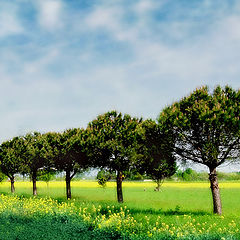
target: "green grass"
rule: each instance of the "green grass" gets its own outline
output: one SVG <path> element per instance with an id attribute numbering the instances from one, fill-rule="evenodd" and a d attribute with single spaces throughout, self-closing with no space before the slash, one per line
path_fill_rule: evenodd
<path id="1" fill-rule="evenodd" d="M 37 219 L 31 219 L 31 224 L 24 224 L 21 220 L 21 216 L 16 216 L 12 214 L 6 216 L 0 215 L 0 237 L 5 229 L 8 229 L 8 235 L 4 234 L 5 238 L 0 239 L 25 239 L 21 237 L 24 232 L 32 231 L 35 235 L 31 238 L 37 239 L 36 236 L 47 233 L 45 232 L 41 233 L 42 227 L 35 226 L 53 226 L 48 228 L 49 238 L 44 237 L 38 239 L 79 239 L 97 239 L 149 239 L 173 239 L 177 238 L 177 232 L 183 234 L 179 239 L 221 239 L 222 236 L 226 239 L 240 239 L 238 231 L 240 224 L 240 183 L 221 183 L 221 192 L 223 207 L 223 218 L 212 214 L 212 201 L 210 189 L 208 183 L 182 183 L 168 182 L 164 183 L 160 192 L 154 192 L 155 183 L 124 183 L 123 187 L 124 191 L 124 204 L 118 204 L 116 201 L 116 194 L 115 183 L 109 183 L 106 189 L 101 188 L 94 182 L 72 182 L 72 195 L 74 200 L 70 201 L 66 201 L 65 196 L 65 182 L 50 182 L 49 187 L 43 182 L 38 182 L 38 198 L 49 196 L 60 203 L 63 202 L 73 203 L 76 209 L 85 207 L 90 215 L 90 221 L 84 221 L 82 216 L 75 218 L 70 217 L 67 224 L 60 223 L 47 215 L 42 216 Z M 138 229 L 141 223 L 143 224 L 137 235 L 129 235 L 124 237 L 121 234 L 129 233 L 129 229 L 123 231 L 119 234 L 118 225 L 114 223 L 103 228 L 99 228 L 94 222 L 92 209 L 93 204 L 96 206 L 101 205 L 100 215 L 106 215 L 107 221 L 109 217 L 109 220 L 114 208 L 115 213 L 121 212 L 120 208 L 124 206 L 129 210 L 129 215 L 136 220 L 136 225 L 131 229 Z M 29 198 L 32 194 L 31 183 L 27 182 L 16 182 L 16 195 Z M 10 196 L 10 183 L 4 183 L 0 185 L 0 193 L 6 194 Z M 155 233 L 154 228 L 161 226 L 161 232 Z M 105 227 L 106 220 L 96 220 Z M 67 234 L 71 228 L 72 238 Z M 196 229 L 196 233 L 190 233 L 191 229 Z M 108 213 L 109 208 L 113 210 L 111 214 Z M 11 235 L 14 232 L 20 235 Z M 174 235 L 168 235 L 173 231 Z M 195 228 L 190 227 L 191 223 Z M 165 228 L 166 224 L 170 229 Z M 157 226 L 155 222 L 160 222 Z"/>
<path id="2" fill-rule="evenodd" d="M 194 213 L 199 211 L 211 214 L 212 212 L 212 199 L 210 189 L 208 183 L 167 183 L 163 184 L 161 191 L 156 193 L 154 190 L 154 183 L 123 183 L 124 204 L 131 208 L 140 209 L 152 209 L 166 211 L 170 209 L 175 209 L 176 206 L 180 206 L 181 211 L 190 212 Z M 110 183 L 108 187 L 104 188 L 100 188 L 95 182 L 86 182 L 72 182 L 72 198 L 80 202 L 84 201 L 87 202 L 97 202 L 107 204 L 116 204 L 116 194 L 115 183 Z M 240 183 L 226 183 L 221 190 L 224 215 L 240 215 L 240 206 L 239 202 L 240 194 Z M 38 196 L 41 197 L 49 196 L 55 199 L 65 201 L 65 182 L 50 182 L 48 188 L 45 182 L 37 182 L 38 190 Z M 17 195 L 32 196 L 31 182 L 16 182 L 15 185 Z M 8 194 L 10 190 L 10 183 L 2 183 L 0 186 L 0 193 L 4 193 Z"/>

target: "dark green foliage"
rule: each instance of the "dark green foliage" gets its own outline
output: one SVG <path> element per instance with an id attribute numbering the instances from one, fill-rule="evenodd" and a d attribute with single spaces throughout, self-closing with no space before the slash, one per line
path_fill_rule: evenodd
<path id="1" fill-rule="evenodd" d="M 172 140 L 165 132 L 161 130 L 160 126 L 155 123 L 156 122 L 151 120 L 147 120 L 142 123 L 143 135 L 143 143 L 144 155 L 143 153 L 144 160 L 142 164 L 142 171 L 157 183 L 157 187 L 156 190 L 159 191 L 160 186 L 164 179 L 170 177 L 175 173 L 177 168 L 176 163 L 175 157 L 173 154 L 173 150 L 174 144 Z"/>
<path id="2" fill-rule="evenodd" d="M 111 178 L 112 180 L 113 175 L 108 171 L 104 170 L 100 170 L 97 175 L 96 177 L 98 184 L 102 187 L 106 187 L 107 180 L 108 182 Z"/>
<path id="3" fill-rule="evenodd" d="M 141 119 L 133 118 L 129 115 L 126 114 L 124 115 L 115 111 L 111 111 L 99 116 L 88 125 L 89 136 L 88 140 L 89 144 L 88 151 L 89 149 L 89 155 L 94 164 L 95 167 L 103 168 L 103 167 L 117 173 L 116 182 L 117 180 L 117 194 L 119 202 L 123 202 L 122 189 L 123 172 L 133 169 L 138 167 L 138 156 L 137 158 L 138 141 L 141 136 L 139 129 L 139 125 L 142 121 Z"/>
<path id="4" fill-rule="evenodd" d="M 66 194 L 68 199 L 72 198 L 71 197 L 71 188 L 70 183 L 72 179 L 76 174 L 84 171 L 91 165 L 87 153 L 87 144 L 86 140 L 88 136 L 87 133 L 84 129 L 75 128 L 66 130 L 62 133 L 54 134 L 54 139 L 51 145 L 52 150 L 55 154 L 52 156 L 52 160 L 54 163 L 54 167 L 59 171 L 65 171 L 66 175 L 65 180 L 66 178 Z"/>
<path id="5" fill-rule="evenodd" d="M 163 130 L 173 137 L 176 142 L 174 149 L 178 156 L 182 160 L 191 160 L 205 165 L 212 169 L 220 165 L 226 161 L 238 159 L 240 147 L 239 148 L 240 128 L 240 90 L 236 91 L 227 86 L 223 90 L 219 87 L 215 88 L 211 95 L 207 87 L 203 87 L 194 91 L 193 93 L 170 106 L 164 109 L 160 115 L 158 121 Z"/>
<path id="6" fill-rule="evenodd" d="M 240 155 L 240 90 L 234 90 L 227 85 L 223 90 L 219 86 L 214 89 L 213 93 L 210 93 L 207 87 L 203 87 L 194 91 L 193 93 L 168 107 L 163 110 L 158 119 L 159 124 L 162 130 L 166 132 L 166 134 L 170 136 L 175 143 L 174 150 L 179 159 L 184 161 L 191 160 L 194 162 L 206 165 L 209 169 L 209 177 L 213 198 L 214 212 L 220 214 L 222 213 L 220 195 L 217 178 L 216 168 L 227 161 L 237 160 Z"/>
<path id="7" fill-rule="evenodd" d="M 53 150 L 51 147 L 50 143 L 50 139 L 53 138 L 52 134 L 50 133 L 43 134 L 36 132 L 32 133 L 30 133 L 25 136 L 24 139 L 26 147 L 25 158 L 25 164 L 26 170 L 22 172 L 26 172 L 31 175 L 35 175 L 39 169 L 43 169 L 45 170 L 50 169 L 53 165 L 53 164 L 50 160 L 50 159 L 54 154 Z"/>
<path id="8" fill-rule="evenodd" d="M 25 169 L 22 170 L 22 173 L 26 173 L 30 174 L 31 179 L 33 183 L 33 195 L 37 195 L 37 190 L 36 186 L 37 176 L 39 175 L 38 170 L 42 170 L 46 171 L 51 169 L 52 166 L 53 168 L 53 163 L 51 160 L 55 153 L 53 148 L 51 147 L 51 143 L 53 142 L 55 137 L 55 133 L 47 133 L 43 134 L 36 132 L 35 132 L 27 134 L 24 138 L 24 142 L 26 150 L 24 154 L 24 163 Z"/>
<path id="9" fill-rule="evenodd" d="M 70 178 L 71 178 L 77 173 L 87 169 L 88 165 L 87 157 L 85 152 L 86 150 L 86 145 L 85 140 L 86 134 L 85 130 L 76 128 L 72 129 L 65 130 L 63 133 L 57 133 L 53 142 L 52 147 L 55 154 L 53 155 L 54 165 L 58 171 L 67 171 L 71 172 L 71 174 Z"/>
<path id="10" fill-rule="evenodd" d="M 92 225 L 84 223 L 81 219 L 76 219 L 66 215 L 64 216 L 49 216 L 34 218 L 28 218 L 11 215 L 9 216 L 0 216 L 0 232 L 1 240 L 16 240 L 14 239 L 23 240 L 33 239 L 36 240 L 56 240 L 54 239 L 63 240 L 93 240 L 100 240 L 104 239 L 108 240 L 123 239 L 129 239 L 127 238 L 123 238 L 120 233 L 114 231 L 109 228 L 109 231 L 97 230 L 93 230 Z"/>
<path id="11" fill-rule="evenodd" d="M 129 115 L 126 114 L 124 115 L 115 111 L 111 111 L 97 117 L 98 118 L 89 123 L 88 128 L 90 135 L 89 141 L 91 142 L 93 148 L 90 154 L 93 156 L 91 156 L 95 161 L 95 167 L 106 167 L 113 171 L 124 171 L 134 167 L 134 162 L 136 155 L 137 140 L 140 136 L 138 130 L 138 126 L 142 119 L 133 118 Z"/>
<path id="12" fill-rule="evenodd" d="M 15 191 L 14 183 L 15 179 L 15 174 L 21 171 L 25 168 L 24 159 L 24 157 L 26 153 L 26 146 L 22 137 L 14 137 L 14 138 L 8 141 L 3 142 L 0 147 L 0 166 L 1 172 L 9 178 L 11 182 L 11 192 L 14 193 Z"/>
<path id="13" fill-rule="evenodd" d="M 14 137 L 12 140 L 6 141 L 1 144 L 0 149 L 0 167 L 2 172 L 10 178 L 14 177 L 14 174 L 18 173 L 22 169 L 24 168 L 23 157 L 26 151 L 26 148 L 23 139 L 20 137 Z"/>

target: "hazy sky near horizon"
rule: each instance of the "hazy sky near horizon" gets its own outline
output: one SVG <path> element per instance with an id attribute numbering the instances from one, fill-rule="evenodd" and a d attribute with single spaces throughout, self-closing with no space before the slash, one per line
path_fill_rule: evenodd
<path id="1" fill-rule="evenodd" d="M 170 0 L 113 0 L 14 0 L 10 1 L 0 0 L 0 91 L 1 100 L 0 105 L 1 113 L 0 124 L 1 132 L 0 137 L 1 141 L 32 131 L 60 131 L 73 127 L 84 127 L 99 114 L 113 109 L 139 117 L 156 119 L 162 108 L 189 93 L 199 86 L 208 85 L 210 89 L 219 84 L 223 86 L 227 84 L 237 89 L 240 82 L 240 2 L 232 0 L 217 1 L 213 0 L 182 0 L 178 1 Z"/>

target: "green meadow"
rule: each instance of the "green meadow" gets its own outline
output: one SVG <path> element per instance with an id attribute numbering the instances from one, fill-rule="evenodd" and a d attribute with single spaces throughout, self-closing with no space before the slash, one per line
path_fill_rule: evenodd
<path id="1" fill-rule="evenodd" d="M 224 182 L 220 183 L 223 208 L 223 216 L 217 216 L 212 213 L 212 198 L 208 182 L 185 183 L 181 182 L 164 182 L 160 192 L 154 191 L 155 183 L 151 182 L 123 182 L 124 204 L 117 204 L 115 182 L 109 182 L 106 188 L 100 188 L 96 182 L 86 181 L 72 181 L 72 200 L 65 200 L 65 182 L 50 182 L 47 186 L 46 182 L 37 182 L 38 197 L 32 198 L 32 186 L 30 182 L 15 182 L 16 191 L 14 195 L 10 194 L 10 183 L 6 182 L 0 184 L 0 217 L 0 239 L 119 239 L 240 239 L 239 229 L 240 225 L 240 182 Z"/>

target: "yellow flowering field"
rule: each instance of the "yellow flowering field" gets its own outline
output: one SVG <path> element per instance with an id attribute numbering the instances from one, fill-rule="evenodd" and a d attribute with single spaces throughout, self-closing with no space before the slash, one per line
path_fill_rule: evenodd
<path id="1" fill-rule="evenodd" d="M 127 206 L 133 208 L 145 209 L 149 208 L 157 210 L 161 209 L 165 211 L 169 209 L 175 209 L 176 206 L 180 206 L 181 211 L 203 211 L 208 213 L 212 213 L 212 200 L 209 182 L 164 182 L 161 188 L 160 192 L 153 192 L 156 185 L 154 182 L 131 182 L 123 181 L 123 189 L 124 199 Z M 108 182 L 106 188 L 101 188 L 96 181 L 71 181 L 72 191 L 72 196 L 78 201 L 90 201 L 103 202 L 107 204 L 112 204 L 116 202 L 116 182 Z M 240 199 L 240 182 L 222 182 L 220 186 L 223 204 L 223 213 L 229 215 L 240 215 L 240 207 L 238 199 Z M 65 199 L 65 181 L 52 181 L 47 185 L 45 182 L 37 181 L 38 196 L 43 197 L 48 196 L 54 198 L 60 198 Z M 16 182 L 15 185 L 17 195 L 22 195 L 30 197 L 32 194 L 32 182 Z M 5 182 L 0 184 L 0 193 L 4 193 L 8 194 L 10 191 L 10 182 Z"/>
<path id="2" fill-rule="evenodd" d="M 48 198 L 23 198 L 16 196 L 7 196 L 2 194 L 0 197 L 0 215 L 31 218 L 38 218 L 51 216 L 55 218 L 66 216 L 70 218 L 78 219 L 82 221 L 93 229 L 123 233 L 126 237 L 134 239 L 138 236 L 145 236 L 146 238 L 153 239 L 163 236 L 167 236 L 171 239 L 182 239 L 190 237 L 198 239 L 202 236 L 210 236 L 220 237 L 218 239 L 236 239 L 240 237 L 239 232 L 239 221 L 235 221 L 234 219 L 224 219 L 224 216 L 208 216 L 202 219 L 199 218 L 192 215 L 172 215 L 170 220 L 164 216 L 160 215 L 156 216 L 152 216 L 146 215 L 140 219 L 132 216 L 131 211 L 127 206 L 120 206 L 108 205 L 106 206 L 82 203 L 81 205 L 75 203 L 75 201 L 68 201 L 60 203 L 54 199 Z"/>
<path id="3" fill-rule="evenodd" d="M 45 225 L 51 224 L 52 228 L 48 227 L 49 231 L 53 237 L 49 238 L 45 235 L 44 239 L 69 239 L 68 230 L 70 235 L 75 231 L 76 239 L 79 239 L 79 232 L 78 228 L 84 228 L 89 235 L 89 239 L 95 239 L 91 234 L 95 233 L 105 237 L 100 239 L 240 239 L 239 229 L 240 227 L 240 207 L 239 203 L 240 195 L 240 183 L 236 182 L 225 182 L 220 184 L 221 192 L 223 203 L 223 216 L 217 216 L 212 214 L 212 200 L 208 182 L 187 183 L 177 182 L 166 182 L 163 184 L 160 192 L 155 192 L 154 189 L 157 185 L 153 182 L 123 182 L 124 198 L 125 202 L 121 205 L 116 202 L 116 182 L 109 182 L 106 188 L 101 188 L 95 181 L 71 181 L 73 200 L 69 201 L 65 200 L 65 182 L 59 182 L 55 181 L 48 184 L 44 182 L 37 182 L 38 193 L 38 197 L 32 198 L 32 182 L 15 182 L 16 191 L 15 195 L 10 194 L 10 182 L 0 183 L 0 193 L 4 193 L 0 196 L 0 239 L 22 239 L 16 235 L 23 227 L 25 232 L 29 230 L 31 224 L 26 224 L 24 229 L 25 222 L 32 222 L 32 229 L 28 234 L 35 233 L 32 239 L 37 239 L 38 234 L 48 234 L 43 231 Z M 1 234 L 5 234 L 8 227 L 9 223 L 8 237 L 1 238 Z M 111 237 L 106 237 L 108 233 Z M 35 225 L 39 226 L 39 230 Z M 65 233 L 66 237 L 62 237 Z"/>
<path id="4" fill-rule="evenodd" d="M 163 188 L 167 188 L 171 187 L 176 188 L 209 188 L 209 185 L 210 186 L 208 182 L 164 182 L 162 186 Z M 156 183 L 152 182 L 153 181 L 139 182 L 129 182 L 125 181 L 127 182 L 123 182 L 123 187 L 128 188 L 152 188 L 156 187 Z M 95 181 L 85 181 L 81 180 L 83 181 L 72 181 L 71 184 L 72 187 L 85 188 L 95 188 L 99 187 L 98 183 Z M 220 188 L 239 188 L 240 190 L 240 182 L 223 182 L 219 183 Z M 53 182 L 49 182 L 49 187 L 56 188 L 64 188 L 65 186 L 65 182 L 63 181 L 51 181 Z M 15 185 L 17 189 L 17 187 L 24 188 L 31 188 L 32 184 L 31 182 L 16 182 Z M 36 183 L 39 188 L 46 188 L 46 185 L 47 186 L 45 182 L 40 181 Z M 0 183 L 0 188 L 9 188 L 10 184 L 9 182 L 2 182 L 4 183 Z M 114 188 L 116 187 L 116 183 L 114 182 L 108 182 L 107 184 L 107 188 Z"/>

